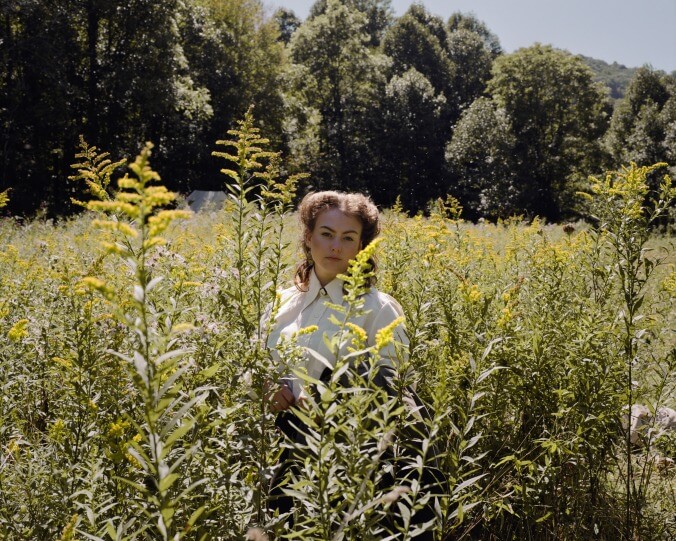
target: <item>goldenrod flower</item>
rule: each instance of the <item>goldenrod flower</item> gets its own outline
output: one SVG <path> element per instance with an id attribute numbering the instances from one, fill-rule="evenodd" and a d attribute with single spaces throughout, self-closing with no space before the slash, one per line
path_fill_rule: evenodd
<path id="1" fill-rule="evenodd" d="M 53 356 L 55 357 L 52 357 L 52 361 L 62 366 L 67 369 L 70 369 L 72 366 L 72 361 L 56 356 Z"/>
<path id="2" fill-rule="evenodd" d="M 124 434 L 125 430 L 129 427 L 129 422 L 125 421 L 116 421 L 109 426 L 108 432 L 108 436 L 114 438 L 121 438 Z"/>
<path id="3" fill-rule="evenodd" d="M 15 323 L 12 327 L 8 332 L 7 336 L 11 342 L 18 342 L 28 335 L 27 324 L 28 326 L 29 320 L 27 319 L 22 319 Z"/>
<path id="4" fill-rule="evenodd" d="M 482 294 L 477 285 L 472 285 L 470 290 L 468 294 L 468 298 L 471 303 L 476 303 L 480 302 L 482 298 Z"/>
<path id="5" fill-rule="evenodd" d="M 51 425 L 49 432 L 49 437 L 54 441 L 59 443 L 63 441 L 67 432 L 65 422 L 59 418 Z"/>
<path id="6" fill-rule="evenodd" d="M 177 334 L 184 332 L 188 332 L 194 330 L 195 328 L 196 327 L 192 324 L 183 322 L 185 323 L 180 323 L 173 326 L 171 330 L 172 333 Z"/>
<path id="7" fill-rule="evenodd" d="M 393 342 L 394 336 L 394 329 L 405 321 L 405 317 L 401 316 L 392 321 L 389 325 L 380 329 L 376 334 L 375 339 L 375 347 L 377 351 L 379 351 Z"/>
<path id="8" fill-rule="evenodd" d="M 294 337 L 310 334 L 311 334 L 318 330 L 318 326 L 316 325 L 312 325 L 299 329 L 295 334 L 294 332 Z"/>

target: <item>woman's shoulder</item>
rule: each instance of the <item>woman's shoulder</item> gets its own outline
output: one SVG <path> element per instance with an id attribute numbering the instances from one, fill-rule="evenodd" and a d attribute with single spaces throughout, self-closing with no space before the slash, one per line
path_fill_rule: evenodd
<path id="1" fill-rule="evenodd" d="M 365 304 L 380 309 L 387 307 L 391 307 L 396 312 L 403 315 L 403 310 L 399 302 L 392 296 L 379 290 L 375 287 L 372 287 L 366 295 Z"/>
<path id="2" fill-rule="evenodd" d="M 287 304 L 295 299 L 302 297 L 304 293 L 300 290 L 294 285 L 278 290 L 277 294 L 279 298 L 280 305 L 282 306 Z"/>
<path id="3" fill-rule="evenodd" d="M 279 290 L 278 289 L 278 294 L 282 297 L 289 297 L 295 294 L 297 294 L 301 293 L 299 289 L 294 285 L 291 285 L 287 287 Z"/>

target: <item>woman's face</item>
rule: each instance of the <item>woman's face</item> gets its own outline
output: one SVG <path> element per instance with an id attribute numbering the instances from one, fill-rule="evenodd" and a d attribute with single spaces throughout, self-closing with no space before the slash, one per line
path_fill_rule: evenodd
<path id="1" fill-rule="evenodd" d="M 338 274 L 346 272 L 349 261 L 355 257 L 361 248 L 362 223 L 358 218 L 346 214 L 336 208 L 330 208 L 321 212 L 317 217 L 314 230 L 306 234 L 306 242 L 314 262 L 315 272 L 321 284 L 325 285 L 334 279 Z"/>

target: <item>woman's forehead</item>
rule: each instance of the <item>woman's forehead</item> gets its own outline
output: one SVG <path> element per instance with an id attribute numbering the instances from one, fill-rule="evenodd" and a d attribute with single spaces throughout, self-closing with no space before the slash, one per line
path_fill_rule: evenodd
<path id="1" fill-rule="evenodd" d="M 315 229 L 320 228 L 327 228 L 337 232 L 345 232 L 352 231 L 361 234 L 363 227 L 360 219 L 352 215 L 349 215 L 337 208 L 330 208 L 321 212 L 317 217 L 315 224 Z"/>

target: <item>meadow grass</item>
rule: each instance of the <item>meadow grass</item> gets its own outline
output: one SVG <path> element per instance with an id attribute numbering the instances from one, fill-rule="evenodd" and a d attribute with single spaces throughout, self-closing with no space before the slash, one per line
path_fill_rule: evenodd
<path id="1" fill-rule="evenodd" d="M 158 190 L 145 154 L 124 182 L 119 195 L 90 206 L 91 211 L 61 222 L 0 220 L 0 386 L 0 538 L 13 539 L 241 539 L 254 527 L 282 539 L 409 539 L 415 532 L 407 526 L 411 511 L 426 504 L 418 498 L 423 464 L 408 466 L 415 474 L 404 491 L 382 486 L 381 459 L 400 456 L 390 432 L 409 423 L 400 401 L 387 400 L 361 379 L 347 393 L 335 380 L 326 385 L 308 424 L 317 428 L 304 452 L 303 475 L 286 485 L 303 507 L 291 529 L 267 509 L 268 484 L 284 444 L 265 401 L 266 382 L 280 375 L 264 348 L 266 306 L 274 308 L 277 289 L 289 283 L 300 254 L 292 184 L 279 184 L 274 169 L 252 166 L 262 155 L 248 152 L 250 142 L 232 154 L 234 187 L 223 209 L 194 215 L 158 213 L 168 197 Z M 665 539 L 674 535 L 674 470 L 658 471 L 653 454 L 673 455 L 673 443 L 665 440 L 638 451 L 628 448 L 620 420 L 625 403 L 675 406 L 674 300 L 676 287 L 672 236 L 649 232 L 652 210 L 636 216 L 636 207 L 618 207 L 626 221 L 569 227 L 515 219 L 496 224 L 463 222 L 452 203 L 437 202 L 426 216 L 410 217 L 397 208 L 383 211 L 383 240 L 377 248 L 379 289 L 398 298 L 406 315 L 411 351 L 403 369 L 432 413 L 418 444 L 434 451 L 449 484 L 436 509 L 437 520 L 418 529 L 434 529 L 439 539 Z M 383 531 L 383 518 L 399 516 L 389 532 Z M 347 330 L 359 350 L 359 330 Z M 252 135 L 244 124 L 234 136 Z M 625 197 L 605 191 L 595 197 Z M 287 358 L 298 354 L 290 344 Z"/>

